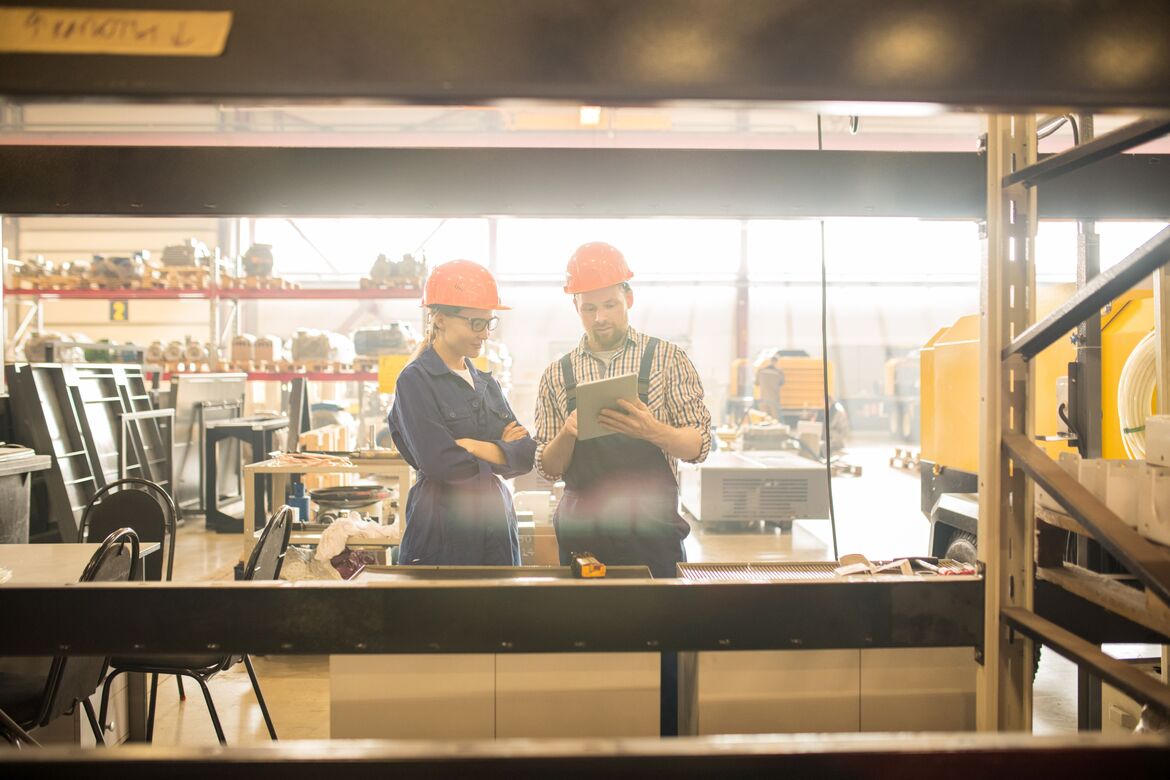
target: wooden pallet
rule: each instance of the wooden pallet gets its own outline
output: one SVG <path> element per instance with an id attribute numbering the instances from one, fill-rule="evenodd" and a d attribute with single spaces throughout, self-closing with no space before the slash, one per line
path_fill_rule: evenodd
<path id="1" fill-rule="evenodd" d="M 14 284 L 21 290 L 50 291 L 90 289 L 90 283 L 85 277 L 70 275 L 48 275 L 32 277 L 23 277 L 18 275 L 13 277 Z"/>
<path id="2" fill-rule="evenodd" d="M 862 477 L 862 467 L 840 462 L 831 465 L 831 471 L 833 476 Z"/>
<path id="3" fill-rule="evenodd" d="M 920 453 L 908 449 L 900 448 L 896 448 L 893 456 L 890 457 L 889 462 L 890 467 L 908 470 L 918 470 L 920 459 Z"/>
<path id="4" fill-rule="evenodd" d="M 231 289 L 283 290 L 299 289 L 300 285 L 279 277 L 268 277 L 247 276 L 240 278 L 230 278 L 225 281 L 222 286 Z"/>
<path id="5" fill-rule="evenodd" d="M 154 289 L 156 282 L 153 276 L 148 276 L 141 279 L 132 279 L 126 280 L 112 279 L 101 279 L 93 281 L 89 284 L 89 289 L 107 290 L 111 291 L 124 290 Z"/>
<path id="6" fill-rule="evenodd" d="M 360 289 L 422 289 L 424 280 L 420 277 L 392 277 L 388 279 L 380 279 L 376 280 L 368 277 L 363 277 L 360 281 Z"/>
<path id="7" fill-rule="evenodd" d="M 291 371 L 302 371 L 310 373 L 354 373 L 354 364 L 340 361 L 309 361 L 290 361 Z"/>
<path id="8" fill-rule="evenodd" d="M 278 373 L 287 372 L 294 369 L 290 369 L 287 361 L 268 361 L 246 360 L 232 360 L 227 363 L 233 371 L 252 373 Z"/>
<path id="9" fill-rule="evenodd" d="M 163 374 L 179 374 L 208 373 L 212 371 L 210 364 L 206 362 L 189 362 L 182 361 L 178 362 L 163 362 L 161 365 Z"/>
<path id="10" fill-rule="evenodd" d="M 378 358 L 372 358 L 365 357 L 361 358 L 357 358 L 354 363 L 354 369 L 356 372 L 377 373 L 379 366 L 379 362 Z"/>
<path id="11" fill-rule="evenodd" d="M 153 283 L 153 287 L 161 289 L 179 289 L 202 290 L 209 288 L 212 277 L 212 268 L 200 266 L 169 266 L 157 269 L 157 275 Z"/>

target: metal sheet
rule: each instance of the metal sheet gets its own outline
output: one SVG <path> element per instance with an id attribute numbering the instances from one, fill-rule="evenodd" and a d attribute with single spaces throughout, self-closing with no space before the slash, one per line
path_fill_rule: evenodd
<path id="1" fill-rule="evenodd" d="M 396 778 L 481 777 L 539 778 L 656 777 L 686 778 L 831 777 L 872 778 L 909 777 L 944 777 L 948 780 L 982 780 L 999 775 L 1156 777 L 1163 775 L 1170 756 L 1170 744 L 1164 736 L 1079 734 L 1056 737 L 1036 737 L 1021 734 L 965 733 L 929 735 L 889 734 L 788 735 L 746 735 L 699 738 L 638 739 L 447 741 L 299 741 L 226 748 L 123 746 L 110 751 L 54 746 L 34 750 L 4 751 L 0 766 L 8 778 L 79 776 L 100 768 L 102 774 L 129 780 L 140 778 L 260 778 L 356 780 L 382 775 Z"/>
<path id="2" fill-rule="evenodd" d="M 942 578 L 932 581 L 893 577 L 892 581 L 751 583 L 648 582 L 517 582 L 394 584 L 257 583 L 93 585 L 64 587 L 0 587 L 0 613 L 5 615 L 5 638 L 0 655 L 32 655 L 56 652 L 64 645 L 76 653 L 243 651 L 265 654 L 511 652 L 607 652 L 677 650 L 812 649 L 863 647 L 979 646 L 983 584 L 978 578 Z"/>
<path id="3" fill-rule="evenodd" d="M 667 100 L 802 101 L 907 101 L 983 108 L 1170 107 L 1170 7 L 1159 0 L 1132 0 L 1127 3 L 1067 0 L 1056 14 L 1049 3 L 888 0 L 877 6 L 867 0 L 825 0 L 817 3 L 764 0 L 589 0 L 496 0 L 488 4 L 461 0 L 328 0 L 283 5 L 278 12 L 265 3 L 219 0 L 201 5 L 201 10 L 232 10 L 232 25 L 223 55 L 211 58 L 0 54 L 0 94 L 35 97 L 125 97 L 214 102 L 236 100 L 305 101 L 353 98 L 448 104 L 487 102 L 506 98 L 559 100 L 603 105 Z M 184 0 L 152 0 L 150 8 L 190 10 Z M 109 0 L 70 0 L 68 6 L 110 8 Z"/>
<path id="4" fill-rule="evenodd" d="M 837 579 L 834 571 L 840 564 L 831 561 L 827 562 L 752 563 L 684 563 L 677 565 L 680 577 L 689 581 L 726 582 L 797 581 L 820 581 Z"/>
<path id="5" fill-rule="evenodd" d="M 0 213 L 27 215 L 45 214 L 163 216 L 347 216 L 380 215 L 452 217 L 494 215 L 590 217 L 639 216 L 786 218 L 831 216 L 981 219 L 985 213 L 985 160 L 976 153 L 819 151 L 578 149 L 394 149 L 0 146 Z M 1150 154 L 1114 157 L 1045 186 L 1039 200 L 1042 217 L 1163 218 L 1170 213 L 1170 160 Z"/>

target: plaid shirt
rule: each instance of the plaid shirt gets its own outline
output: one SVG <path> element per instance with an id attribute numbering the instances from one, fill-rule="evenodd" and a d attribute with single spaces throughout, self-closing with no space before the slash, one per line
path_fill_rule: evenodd
<path id="1" fill-rule="evenodd" d="M 679 346 L 660 340 L 652 361 L 647 405 L 657 419 L 677 428 L 688 427 L 699 429 L 701 439 L 700 453 L 691 462 L 698 463 L 705 460 L 711 448 L 712 438 L 712 423 L 710 413 L 704 402 L 704 393 L 700 378 L 692 362 Z M 537 443 L 535 465 L 540 475 L 554 482 L 563 475 L 550 475 L 544 470 L 543 457 L 544 449 L 562 428 L 567 415 L 567 399 L 563 373 L 558 359 L 546 369 L 539 384 L 534 437 Z M 571 362 L 578 384 L 638 372 L 644 351 L 651 338 L 629 327 L 624 345 L 608 365 L 589 351 L 587 336 L 583 336 L 579 345 L 571 353 Z M 677 459 L 664 453 L 678 482 Z"/>

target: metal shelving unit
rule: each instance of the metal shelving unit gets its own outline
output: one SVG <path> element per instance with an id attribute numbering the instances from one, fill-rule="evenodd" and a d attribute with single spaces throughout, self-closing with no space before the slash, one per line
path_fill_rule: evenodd
<path id="1" fill-rule="evenodd" d="M 1170 686 L 1104 654 L 1101 649 L 1033 611 L 1037 579 L 1164 633 L 1170 604 L 1170 551 L 1145 539 L 1066 472 L 1034 443 L 1030 393 L 1033 382 L 1032 358 L 1089 319 L 1120 294 L 1153 275 L 1158 303 L 1156 322 L 1160 347 L 1158 389 L 1161 411 L 1165 411 L 1170 384 L 1167 378 L 1168 300 L 1165 267 L 1170 261 L 1170 228 L 1166 228 L 1111 269 L 1088 279 L 1066 303 L 1038 322 L 1033 321 L 1035 297 L 1034 241 L 1037 219 L 1036 186 L 1170 132 L 1170 120 L 1145 119 L 1038 162 L 1035 115 L 995 115 L 988 120 L 987 234 L 982 291 L 982 354 L 979 557 L 986 562 L 985 637 L 977 716 L 980 729 L 1031 730 L 1033 642 L 1044 644 L 1140 702 L 1170 712 Z M 1140 591 L 1065 562 L 1060 552 L 1070 530 L 1091 534 L 1143 587 Z M 1077 524 L 1050 522 L 1052 517 L 1037 518 L 1033 500 L 1034 484 L 1044 488 Z"/>
<path id="2" fill-rule="evenodd" d="M 6 296 L 26 298 L 87 299 L 93 300 L 130 299 L 289 300 L 357 300 L 408 299 L 421 297 L 421 290 L 416 288 L 363 288 L 359 289 L 337 288 L 258 289 L 248 288 L 160 289 L 117 289 L 41 290 L 6 287 L 4 291 Z"/>
<path id="3" fill-rule="evenodd" d="M 203 289 L 116 289 L 38 290 L 4 286 L 4 301 L 18 306 L 22 302 L 31 303 L 10 339 L 15 350 L 32 328 L 43 330 L 42 300 L 207 300 L 210 306 L 209 315 L 210 340 L 222 349 L 233 329 L 238 330 L 239 301 L 337 300 L 396 300 L 421 298 L 421 290 L 416 288 L 321 288 L 267 289 L 214 287 Z M 225 317 L 220 307 L 221 302 L 229 302 L 230 308 Z M 213 356 L 212 369 L 218 370 L 217 360 Z"/>

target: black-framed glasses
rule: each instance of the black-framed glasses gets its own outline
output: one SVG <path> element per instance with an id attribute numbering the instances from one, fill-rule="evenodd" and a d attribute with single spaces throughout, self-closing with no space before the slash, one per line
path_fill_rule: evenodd
<path id="1" fill-rule="evenodd" d="M 479 333 L 485 330 L 494 331 L 499 323 L 499 318 L 495 316 L 489 318 L 469 317 L 459 314 L 452 314 L 452 316 L 468 321 L 473 332 Z"/>

